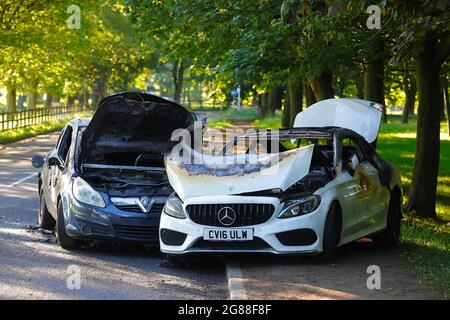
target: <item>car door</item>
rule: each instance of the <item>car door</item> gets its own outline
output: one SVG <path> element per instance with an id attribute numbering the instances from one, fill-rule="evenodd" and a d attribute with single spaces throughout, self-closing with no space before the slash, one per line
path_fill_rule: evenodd
<path id="1" fill-rule="evenodd" d="M 60 183 L 61 175 L 65 172 L 66 164 L 67 159 L 70 148 L 72 142 L 72 138 L 73 128 L 69 124 L 65 129 L 61 136 L 60 140 L 55 151 L 52 156 L 57 158 L 59 160 L 60 166 L 56 165 L 53 165 L 49 167 L 48 182 L 49 196 L 51 201 L 52 207 L 50 210 L 56 214 L 57 208 L 57 201 L 60 189 Z"/>
<path id="2" fill-rule="evenodd" d="M 361 156 L 360 150 L 354 140 L 349 137 L 343 137 L 340 142 L 342 146 L 342 172 L 336 178 L 336 194 L 342 207 L 343 220 L 342 223 L 342 242 L 347 242 L 357 238 L 359 233 L 367 226 L 366 216 L 368 196 L 367 188 L 368 184 L 365 184 L 365 179 L 361 180 L 361 173 L 364 169 L 363 160 Z M 359 163 L 354 171 L 349 168 L 348 163 L 350 159 L 353 155 L 357 155 Z"/>
<path id="3" fill-rule="evenodd" d="M 367 234 L 385 228 L 386 224 L 386 217 L 388 209 L 390 193 L 387 187 L 383 185 L 380 178 L 380 174 L 377 169 L 370 160 L 373 156 L 368 146 L 364 146 L 364 141 L 355 140 L 355 142 L 360 146 L 361 154 L 363 161 L 360 165 L 359 171 L 362 182 L 363 185 L 367 194 L 366 207 L 367 205 L 366 218 L 368 223 L 368 227 L 365 231 Z"/>
<path id="4" fill-rule="evenodd" d="M 351 182 L 351 186 L 348 190 L 352 198 L 349 204 L 350 209 L 347 214 L 345 235 L 351 240 L 359 238 L 380 229 L 380 223 L 383 219 L 387 203 L 386 201 L 388 190 L 381 185 L 377 170 L 370 162 L 368 157 L 363 151 L 361 144 L 357 139 L 349 138 L 351 148 L 354 148 L 355 154 L 358 158 L 359 163 L 355 168 Z M 343 156 L 350 156 L 350 154 L 343 152 Z M 344 162 L 349 159 L 343 159 Z"/>

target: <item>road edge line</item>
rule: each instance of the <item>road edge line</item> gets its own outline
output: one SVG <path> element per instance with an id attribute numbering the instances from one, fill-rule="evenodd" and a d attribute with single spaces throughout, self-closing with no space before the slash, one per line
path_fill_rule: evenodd
<path id="1" fill-rule="evenodd" d="M 241 270 L 238 264 L 234 262 L 226 262 L 226 272 L 228 283 L 229 296 L 229 300 L 248 300 L 247 294 L 245 288 L 243 284 L 243 278 Z"/>

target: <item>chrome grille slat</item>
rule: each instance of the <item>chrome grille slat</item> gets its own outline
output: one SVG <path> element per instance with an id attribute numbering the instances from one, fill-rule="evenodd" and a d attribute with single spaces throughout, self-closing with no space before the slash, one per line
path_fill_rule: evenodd
<path id="1" fill-rule="evenodd" d="M 271 204 L 238 203 L 234 203 L 232 204 L 192 204 L 187 206 L 186 209 L 190 218 L 196 223 L 210 226 L 225 227 L 217 220 L 217 212 L 224 207 L 229 207 L 236 211 L 236 220 L 234 224 L 229 227 L 238 227 L 255 225 L 267 222 L 273 215 L 275 207 Z"/>

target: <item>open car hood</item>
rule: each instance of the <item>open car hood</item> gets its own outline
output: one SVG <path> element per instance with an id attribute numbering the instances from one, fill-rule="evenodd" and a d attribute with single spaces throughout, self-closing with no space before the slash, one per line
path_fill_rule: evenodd
<path id="1" fill-rule="evenodd" d="M 166 171 L 170 183 L 178 195 L 183 201 L 187 198 L 200 196 L 229 195 L 260 191 L 272 189 L 280 189 L 284 191 L 309 173 L 314 144 L 301 148 L 283 152 L 278 154 L 245 154 L 233 156 L 217 156 L 203 155 L 191 149 L 183 150 L 186 159 L 194 160 L 187 163 L 172 153 L 165 156 Z"/>
<path id="2" fill-rule="evenodd" d="M 187 128 L 194 124 L 195 117 L 192 113 L 174 102 L 149 94 L 141 92 L 126 92 L 115 94 L 102 99 L 96 112 L 82 135 L 81 142 L 81 157 L 83 163 L 102 163 L 104 154 L 129 151 L 138 152 L 148 152 L 163 153 L 167 151 L 168 144 L 173 131 L 179 128 Z"/>
<path id="3" fill-rule="evenodd" d="M 329 99 L 317 102 L 298 114 L 297 115 L 294 122 L 294 127 L 327 127 L 331 126 L 349 129 L 361 135 L 370 143 L 375 142 L 378 136 L 382 115 L 382 105 L 374 102 L 357 99 L 344 99 Z"/>

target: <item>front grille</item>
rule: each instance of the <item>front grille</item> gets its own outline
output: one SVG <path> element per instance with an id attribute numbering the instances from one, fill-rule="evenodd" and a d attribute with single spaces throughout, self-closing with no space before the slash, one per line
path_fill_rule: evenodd
<path id="1" fill-rule="evenodd" d="M 113 226 L 118 235 L 123 238 L 141 240 L 145 240 L 154 241 L 159 239 L 158 234 L 159 228 L 154 226 L 139 226 L 123 225 L 119 225 L 115 224 Z"/>
<path id="2" fill-rule="evenodd" d="M 227 227 L 239 227 L 255 225 L 265 223 L 272 217 L 275 207 L 271 204 L 255 204 L 245 203 L 243 204 L 203 204 L 187 205 L 187 211 L 189 216 L 194 222 L 198 224 L 211 226 L 224 227 L 218 219 L 217 215 L 220 209 L 224 207 L 230 207 L 236 212 L 236 221 Z"/>
<path id="3" fill-rule="evenodd" d="M 136 204 L 130 204 L 126 205 L 116 205 L 117 208 L 123 211 L 132 212 L 136 212 L 143 213 L 143 212 L 140 207 Z M 153 213 L 157 214 L 161 213 L 164 206 L 164 204 L 162 203 L 154 203 L 152 207 L 149 213 L 149 214 L 153 214 Z"/>

